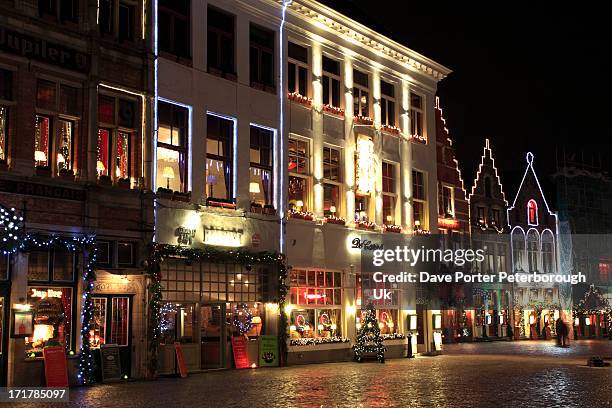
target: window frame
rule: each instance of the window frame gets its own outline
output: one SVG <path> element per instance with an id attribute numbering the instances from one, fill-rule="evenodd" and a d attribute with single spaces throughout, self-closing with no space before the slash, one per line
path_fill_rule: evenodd
<path id="1" fill-rule="evenodd" d="M 380 81 L 381 96 L 380 100 L 381 110 L 381 125 L 388 126 L 397 127 L 397 104 L 395 94 L 396 88 L 394 83 L 386 81 L 382 79 Z M 390 86 L 393 90 L 394 95 L 388 95 L 384 93 L 383 88 L 384 90 L 383 84 Z M 389 112 L 393 112 L 393 120 L 391 123 L 389 120 Z M 389 109 L 389 105 L 391 105 L 393 109 Z"/>
<path id="2" fill-rule="evenodd" d="M 342 93 L 342 66 L 341 61 L 323 55 L 322 58 L 322 74 L 321 79 L 322 83 L 322 103 L 328 106 L 337 108 L 342 109 L 343 102 Z M 327 59 L 332 62 L 338 65 L 338 74 L 325 70 L 325 65 L 324 60 Z M 338 82 L 338 107 L 334 103 L 334 80 Z M 328 100 L 329 101 L 325 102 L 325 87 L 328 91 Z"/>
<path id="3" fill-rule="evenodd" d="M 339 146 L 324 143 L 323 148 L 322 162 L 323 164 L 323 176 L 322 180 L 323 190 L 323 207 L 325 207 L 325 184 L 337 187 L 339 200 L 338 202 L 333 204 L 336 208 L 335 216 L 339 216 L 344 213 L 344 199 L 345 201 L 343 186 L 344 186 L 343 179 L 343 164 L 344 156 L 343 158 L 344 149 Z M 325 177 L 325 166 L 327 162 L 329 166 L 332 166 L 331 153 L 333 151 L 337 151 L 338 155 L 337 176 L 335 180 L 331 178 Z M 328 175 L 331 175 L 331 169 Z"/>
<path id="4" fill-rule="evenodd" d="M 206 163 L 205 167 L 206 181 L 206 185 L 208 188 L 208 172 L 209 160 L 212 160 L 222 162 L 224 167 L 226 167 L 230 181 L 226 187 L 226 193 L 227 199 L 233 199 L 235 192 L 233 191 L 234 187 L 234 177 L 237 177 L 234 173 L 234 158 L 233 139 L 234 137 L 236 122 L 229 118 L 225 118 L 208 112 L 206 116 L 206 146 L 205 151 Z M 220 155 L 208 152 L 208 142 L 210 131 L 210 121 L 212 120 L 219 121 L 219 123 L 227 122 L 231 124 L 232 131 L 228 137 L 227 144 L 229 149 L 224 149 L 224 154 L 227 153 L 227 155 L 221 156 Z M 225 142 L 220 139 L 224 135 L 219 135 L 219 138 L 209 138 L 215 140 L 217 144 L 221 144 Z M 213 198 L 207 189 L 204 196 Z M 222 197 L 213 197 L 217 199 Z M 219 126 L 219 130 L 221 130 L 221 126 Z"/>
<path id="5" fill-rule="evenodd" d="M 264 205 L 274 205 L 274 163 L 275 159 L 274 154 L 274 143 L 275 133 L 273 130 L 254 125 L 250 125 L 249 140 L 250 138 L 249 157 L 249 180 L 251 180 L 251 169 L 257 169 L 263 172 L 267 171 L 270 175 L 269 186 L 269 195 L 262 191 L 261 193 L 264 197 Z M 268 132 L 270 137 L 269 154 L 269 164 L 261 164 L 262 150 L 262 146 L 264 147 L 261 142 L 261 138 L 259 136 L 259 144 L 254 146 L 252 141 L 253 135 L 253 129 L 261 135 L 262 132 Z M 255 146 L 256 146 L 259 153 L 259 157 L 260 163 L 258 163 L 251 161 L 251 153 Z"/>
<path id="6" fill-rule="evenodd" d="M 192 4 L 190 0 L 188 0 L 188 9 L 186 15 L 175 9 L 169 8 L 162 4 L 158 5 L 158 22 L 162 20 L 161 16 L 166 15 L 169 19 L 169 25 L 168 30 L 159 30 L 167 32 L 169 37 L 168 44 L 170 49 L 165 49 L 165 45 L 160 40 L 159 47 L 160 53 L 166 53 L 174 56 L 178 62 L 182 59 L 190 61 L 192 60 L 192 45 L 193 47 L 191 12 Z M 183 49 L 177 45 L 176 32 L 176 28 L 178 24 L 177 20 L 187 25 L 188 39 L 187 50 Z M 182 51 L 188 51 L 185 53 Z M 161 24 L 159 24 L 161 29 Z"/>
<path id="7" fill-rule="evenodd" d="M 427 173 L 421 170 L 413 168 L 412 171 L 412 202 L 413 200 L 412 210 L 413 222 L 415 227 L 417 226 L 416 223 L 417 219 L 413 216 L 416 214 L 415 208 L 416 208 L 415 204 L 422 206 L 422 213 L 420 221 L 420 224 L 417 229 L 426 230 L 425 226 L 427 223 L 428 218 L 427 193 L 428 195 L 427 186 Z M 416 183 L 416 174 L 420 174 L 422 177 L 422 186 L 421 184 L 422 192 L 422 198 L 416 196 L 414 193 L 420 189 L 416 188 L 419 184 Z"/>
<path id="8" fill-rule="evenodd" d="M 302 48 L 306 51 L 306 61 L 304 61 L 288 56 L 287 65 L 287 81 L 288 93 L 296 93 L 304 97 L 310 97 L 310 69 L 309 63 L 310 61 L 310 49 L 307 47 L 292 41 L 288 41 L 288 47 L 292 45 Z M 300 92 L 300 69 L 304 69 L 306 73 L 305 77 L 304 92 Z M 293 70 L 295 77 L 295 83 L 293 89 L 290 88 L 289 79 L 289 74 Z"/>
<path id="9" fill-rule="evenodd" d="M 294 177 L 300 179 L 305 183 L 306 193 L 304 198 L 302 198 L 303 204 L 302 211 L 308 211 L 311 209 L 312 199 L 312 177 L 310 171 L 311 167 L 310 163 L 311 157 L 310 153 L 312 144 L 310 139 L 296 135 L 292 133 L 289 136 L 289 144 L 292 142 L 301 143 L 305 144 L 305 148 L 306 152 L 303 156 L 298 153 L 292 155 L 289 145 L 287 148 L 289 163 L 292 157 L 296 157 L 296 163 L 299 163 L 300 158 L 304 160 L 306 164 L 306 172 L 302 173 L 288 170 L 288 178 Z M 289 203 L 290 199 L 288 194 L 287 198 Z M 295 166 L 299 170 L 299 164 Z M 300 149 L 295 149 L 297 153 Z"/>
<path id="10" fill-rule="evenodd" d="M 370 78 L 369 73 L 360 70 L 356 68 L 353 68 L 353 79 L 355 76 L 355 71 L 367 77 L 368 84 L 367 86 L 358 83 L 353 80 L 353 116 L 371 117 L 371 109 L 372 111 L 371 102 L 371 94 L 369 86 L 370 84 Z M 362 98 L 364 97 L 364 93 L 366 97 L 366 103 L 362 102 Z M 363 115 L 364 108 L 364 104 L 366 111 Z"/>
<path id="11" fill-rule="evenodd" d="M 398 192 L 397 183 L 398 181 L 397 164 L 395 163 L 383 160 L 381 164 L 382 170 L 382 189 L 383 203 L 382 208 L 383 224 L 390 225 L 397 225 L 396 219 L 397 211 L 397 202 Z M 385 198 L 390 199 L 392 203 L 390 213 L 391 214 L 385 215 L 386 209 L 385 202 Z M 385 169 L 387 169 L 387 174 L 391 173 L 391 177 L 385 175 Z M 388 215 L 392 217 L 392 220 L 387 220 Z"/>
<path id="12" fill-rule="evenodd" d="M 224 74 L 236 75 L 236 15 L 235 15 L 208 3 L 207 12 L 207 62 L 207 72 L 211 73 L 211 71 L 217 70 Z M 212 9 L 214 13 L 222 14 L 232 19 L 232 33 L 225 31 L 218 27 L 210 25 L 210 12 Z M 223 58 L 223 38 L 231 40 L 232 46 L 231 55 L 232 53 L 231 69 L 227 71 L 224 69 Z M 217 66 L 213 66 L 211 63 L 211 52 L 210 48 L 211 32 L 218 36 L 216 38 L 217 54 L 216 52 Z"/>
<path id="13" fill-rule="evenodd" d="M 410 136 L 418 139 L 421 138 L 425 138 L 427 141 L 425 114 L 425 97 L 423 94 L 410 90 L 409 93 L 409 130 Z M 413 95 L 420 99 L 420 107 L 413 106 L 412 99 Z M 418 129 L 418 118 L 420 118 L 420 125 L 421 129 Z"/>
<path id="14" fill-rule="evenodd" d="M 251 87 L 276 92 L 276 86 L 275 82 L 276 72 L 275 62 L 276 48 L 276 31 L 250 21 L 249 30 L 249 82 Z M 253 30 L 258 30 L 267 34 L 272 34 L 271 48 L 253 41 Z M 266 83 L 267 78 L 265 78 L 263 71 L 263 56 L 265 52 L 271 55 L 272 67 L 270 83 Z M 257 55 L 256 70 L 256 78 L 253 78 L 253 64 L 251 52 L 255 51 Z"/>
<path id="15" fill-rule="evenodd" d="M 178 152 L 179 158 L 179 181 L 180 193 L 187 193 L 189 184 L 188 182 L 190 175 L 189 173 L 188 154 L 190 148 L 189 143 L 189 137 L 190 117 L 188 108 L 168 101 L 161 101 L 158 103 L 170 106 L 170 123 L 166 124 L 164 122 L 164 126 L 169 126 L 171 139 L 175 128 L 179 129 L 179 144 L 177 145 L 165 143 L 158 140 L 156 149 L 161 148 L 175 152 Z M 181 127 L 173 125 L 176 111 L 183 113 L 185 121 L 184 132 L 182 139 L 180 133 Z M 161 115 L 158 115 L 158 130 L 162 124 Z M 159 184 L 156 179 L 157 188 L 161 188 Z M 181 167 L 181 158 L 183 158 L 183 164 Z"/>

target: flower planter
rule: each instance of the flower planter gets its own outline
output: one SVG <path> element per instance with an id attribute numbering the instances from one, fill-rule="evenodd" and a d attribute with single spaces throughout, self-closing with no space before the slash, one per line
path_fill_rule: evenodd
<path id="1" fill-rule="evenodd" d="M 336 107 L 329 105 L 323 105 L 322 111 L 323 109 L 323 111 L 339 117 L 344 117 L 345 113 L 344 109 Z"/>
<path id="2" fill-rule="evenodd" d="M 190 202 L 191 200 L 191 193 L 186 193 L 174 192 L 173 195 L 172 199 L 176 201 L 186 202 Z"/>
<path id="3" fill-rule="evenodd" d="M 276 215 L 276 209 L 272 206 L 265 205 L 263 209 L 263 214 L 270 215 Z"/>
<path id="4" fill-rule="evenodd" d="M 402 231 L 402 230 L 401 226 L 397 225 L 385 225 L 385 232 L 396 233 L 401 233 Z"/>
<path id="5" fill-rule="evenodd" d="M 236 209 L 236 204 L 231 200 L 223 199 L 219 199 L 211 197 L 210 197 L 206 199 L 206 205 L 210 207 L 224 208 L 231 209 Z"/>
<path id="6" fill-rule="evenodd" d="M 263 208 L 260 204 L 252 203 L 250 208 L 250 212 L 260 214 L 264 213 L 263 212 Z"/>
<path id="7" fill-rule="evenodd" d="M 395 135 L 399 135 L 400 131 L 400 129 L 394 126 L 384 125 L 381 128 L 382 131 L 388 133 Z"/>
<path id="8" fill-rule="evenodd" d="M 338 217 L 326 217 L 325 219 L 326 223 L 331 224 L 341 225 L 344 226 L 346 225 L 346 221 L 344 218 Z"/>
<path id="9" fill-rule="evenodd" d="M 112 181 L 110 177 L 108 176 L 100 176 L 98 179 L 98 184 L 102 186 L 112 186 Z"/>
<path id="10" fill-rule="evenodd" d="M 354 121 L 356 124 L 367 125 L 373 125 L 373 119 L 368 117 L 362 116 L 356 116 L 354 117 Z"/>
<path id="11" fill-rule="evenodd" d="M 302 95 L 296 92 L 290 92 L 292 93 L 288 93 L 288 98 L 289 100 L 307 107 L 311 107 L 312 103 L 312 99 L 308 97 Z"/>
<path id="12" fill-rule="evenodd" d="M 314 219 L 314 214 L 306 212 L 294 211 L 290 211 L 288 214 L 290 218 L 295 219 L 299 219 L 307 221 L 313 221 Z"/>
<path id="13" fill-rule="evenodd" d="M 119 179 L 116 184 L 117 187 L 121 189 L 129 190 L 131 188 L 131 184 L 129 179 Z"/>
<path id="14" fill-rule="evenodd" d="M 171 200 L 173 196 L 173 194 L 172 190 L 160 187 L 159 189 L 158 187 L 157 194 L 158 198 L 162 199 L 166 199 Z"/>

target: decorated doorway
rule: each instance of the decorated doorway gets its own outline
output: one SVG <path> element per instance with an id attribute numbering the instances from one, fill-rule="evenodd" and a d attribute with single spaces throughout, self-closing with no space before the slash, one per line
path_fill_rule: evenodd
<path id="1" fill-rule="evenodd" d="M 226 319 L 226 307 L 225 303 L 215 303 L 213 304 L 205 304 L 200 307 L 201 337 L 201 369 L 224 368 L 225 362 L 227 336 Z"/>

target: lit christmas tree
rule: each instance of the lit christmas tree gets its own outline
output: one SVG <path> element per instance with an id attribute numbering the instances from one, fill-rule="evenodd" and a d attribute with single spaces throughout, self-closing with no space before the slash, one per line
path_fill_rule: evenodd
<path id="1" fill-rule="evenodd" d="M 362 362 L 365 353 L 374 353 L 380 363 L 384 363 L 384 356 L 386 349 L 383 344 L 383 339 L 380 334 L 380 330 L 376 316 L 376 313 L 373 304 L 369 304 L 366 306 L 365 315 L 361 323 L 361 327 L 358 329 L 356 343 L 353 347 L 355 355 L 354 358 L 357 362 Z"/>

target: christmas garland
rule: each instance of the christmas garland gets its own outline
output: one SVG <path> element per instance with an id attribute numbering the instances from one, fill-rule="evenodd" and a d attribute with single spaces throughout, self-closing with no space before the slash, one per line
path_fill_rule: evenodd
<path id="1" fill-rule="evenodd" d="M 66 249 L 71 252 L 82 252 L 85 265 L 82 277 L 83 281 L 83 301 L 81 313 L 81 344 L 77 376 L 80 383 L 84 385 L 89 385 L 95 381 L 95 362 L 91 351 L 89 326 L 93 316 L 93 310 L 92 293 L 96 276 L 96 254 L 97 250 L 95 235 L 66 237 L 55 235 L 45 235 L 37 233 L 30 233 L 26 234 L 23 228 L 23 217 L 17 215 L 14 208 L 8 209 L 0 204 L 0 250 L 5 255 L 13 254 L 17 252 L 28 252 L 39 249 L 49 250 L 54 249 Z"/>
<path id="2" fill-rule="evenodd" d="M 161 319 L 162 297 L 161 274 L 161 263 L 168 257 L 174 257 L 183 258 L 193 262 L 223 263 L 244 265 L 267 264 L 274 264 L 278 267 L 279 290 L 279 298 L 278 302 L 280 314 L 279 323 L 279 342 L 281 361 L 281 366 L 286 361 L 287 349 L 287 317 L 285 311 L 286 297 L 288 289 L 286 282 L 287 274 L 284 256 L 280 254 L 271 252 L 261 252 L 257 253 L 242 249 L 228 250 L 221 250 L 214 247 L 206 246 L 202 248 L 192 248 L 161 244 L 152 244 L 150 251 L 150 256 L 146 263 L 146 272 L 149 278 L 148 325 L 149 349 L 149 376 L 153 377 L 157 374 L 159 344 L 161 335 Z"/>
<path id="3" fill-rule="evenodd" d="M 574 320 L 579 317 L 585 315 L 598 314 L 602 313 L 606 315 L 608 323 L 608 327 L 612 327 L 612 307 L 599 288 L 592 284 L 591 284 L 588 290 L 583 297 L 573 309 L 573 318 Z M 597 305 L 600 305 L 600 308 L 588 306 L 587 303 L 593 297 Z"/>

